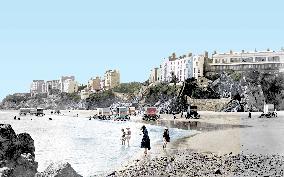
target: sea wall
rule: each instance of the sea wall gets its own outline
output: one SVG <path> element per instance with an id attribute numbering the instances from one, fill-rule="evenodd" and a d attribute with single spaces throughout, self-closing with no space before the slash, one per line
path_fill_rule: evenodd
<path id="1" fill-rule="evenodd" d="M 221 111 L 221 109 L 227 105 L 231 100 L 230 98 L 212 99 L 193 99 L 189 97 L 187 97 L 187 103 L 191 105 L 197 106 L 198 111 Z"/>

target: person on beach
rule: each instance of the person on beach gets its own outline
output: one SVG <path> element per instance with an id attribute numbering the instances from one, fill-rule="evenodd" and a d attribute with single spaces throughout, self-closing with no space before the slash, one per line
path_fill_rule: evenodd
<path id="1" fill-rule="evenodd" d="M 173 119 L 176 119 L 176 116 L 174 112 L 173 115 Z"/>
<path id="2" fill-rule="evenodd" d="M 169 143 L 170 141 L 169 131 L 168 128 L 165 128 L 163 135 L 163 149 L 165 149 L 167 145 L 168 141 Z"/>
<path id="3" fill-rule="evenodd" d="M 249 111 L 248 119 L 249 118 L 251 118 L 251 112 Z"/>
<path id="4" fill-rule="evenodd" d="M 129 142 L 131 138 L 131 131 L 129 127 L 127 128 L 125 129 L 127 129 L 126 134 L 126 138 L 128 146 L 129 146 Z"/>
<path id="5" fill-rule="evenodd" d="M 151 149 L 150 144 L 150 139 L 148 135 L 148 132 L 144 124 L 141 129 L 143 134 L 143 137 L 141 143 L 141 148 L 144 148 L 145 149 L 144 153 L 146 156 L 147 152 L 147 148 L 149 150 Z"/>
<path id="6" fill-rule="evenodd" d="M 125 129 L 121 129 L 122 133 L 121 142 L 122 140 L 122 145 L 125 145 L 126 135 L 125 131 L 123 130 Z"/>

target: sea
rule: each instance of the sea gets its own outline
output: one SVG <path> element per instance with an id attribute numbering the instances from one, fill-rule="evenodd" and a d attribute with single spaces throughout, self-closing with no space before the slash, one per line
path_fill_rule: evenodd
<path id="1" fill-rule="evenodd" d="M 26 132 L 29 133 L 34 140 L 35 150 L 35 160 L 39 163 L 38 170 L 40 172 L 44 171 L 52 162 L 69 162 L 78 174 L 87 177 L 102 174 L 106 174 L 119 168 L 124 164 L 135 158 L 144 151 L 140 147 L 142 136 L 141 128 L 144 123 L 133 121 L 127 121 L 123 122 L 119 121 L 108 121 L 96 120 L 83 117 L 48 115 L 41 117 L 29 116 L 20 116 L 21 120 L 14 120 L 13 116 L 19 116 L 18 112 L 0 111 L 0 123 L 11 124 L 13 129 L 17 134 Z M 147 129 L 148 129 L 151 145 L 153 149 L 162 146 L 162 136 L 165 127 L 161 126 L 145 124 Z M 184 130 L 176 128 L 170 128 L 171 142 L 181 138 L 198 133 L 194 130 Z M 130 142 L 130 146 L 124 145 L 126 146 L 121 145 L 121 138 L 122 134 L 121 129 L 129 127 L 132 133 Z M 52 121 L 48 119 L 52 117 Z"/>

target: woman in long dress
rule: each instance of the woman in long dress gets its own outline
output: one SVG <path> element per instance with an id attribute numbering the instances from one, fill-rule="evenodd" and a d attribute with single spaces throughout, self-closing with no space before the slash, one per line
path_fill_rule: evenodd
<path id="1" fill-rule="evenodd" d="M 149 151 L 151 148 L 150 143 L 150 139 L 148 135 L 148 132 L 144 124 L 141 129 L 143 134 L 143 137 L 141 143 L 141 148 L 144 148 L 145 149 L 144 153 L 146 156 L 147 152 L 147 148 Z"/>
<path id="2" fill-rule="evenodd" d="M 168 141 L 169 143 L 170 141 L 169 131 L 167 127 L 164 131 L 163 136 L 163 149 L 165 149 L 167 145 Z"/>

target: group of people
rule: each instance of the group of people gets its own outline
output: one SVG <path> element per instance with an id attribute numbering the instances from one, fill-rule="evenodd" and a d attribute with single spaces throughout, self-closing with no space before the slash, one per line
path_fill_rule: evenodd
<path id="1" fill-rule="evenodd" d="M 131 131 L 129 127 L 128 128 L 127 126 L 126 131 L 123 129 L 121 129 L 122 133 L 122 139 L 121 137 L 122 143 L 122 145 L 125 145 L 126 140 L 129 147 L 129 142 L 131 138 Z"/>
<path id="2" fill-rule="evenodd" d="M 148 150 L 152 149 L 151 148 L 150 143 L 150 139 L 148 133 L 148 131 L 145 125 L 144 124 L 141 128 L 143 135 L 141 143 L 141 148 L 144 148 L 144 154 L 146 155 Z M 121 131 L 122 131 L 122 136 L 121 141 L 122 139 L 122 145 L 125 145 L 125 142 L 126 140 L 129 147 L 129 143 L 131 136 L 131 132 L 129 126 L 127 129 L 126 127 L 126 132 L 123 128 Z M 167 146 L 167 143 L 170 142 L 170 139 L 168 127 L 167 129 L 166 127 L 163 133 L 163 148 L 164 150 Z"/>

